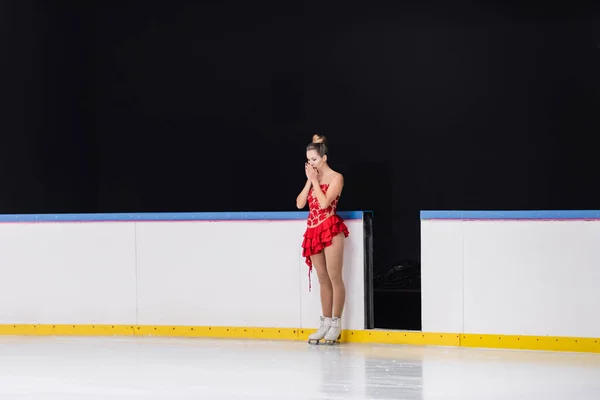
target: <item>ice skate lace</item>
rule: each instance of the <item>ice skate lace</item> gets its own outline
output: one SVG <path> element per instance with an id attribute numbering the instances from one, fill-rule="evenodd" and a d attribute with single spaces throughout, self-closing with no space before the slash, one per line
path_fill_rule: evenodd
<path id="1" fill-rule="evenodd" d="M 327 326 L 326 320 L 322 319 L 324 320 L 321 320 L 320 324 L 319 331 L 326 330 L 328 329 L 328 324 Z"/>
<path id="2" fill-rule="evenodd" d="M 331 328 L 336 329 L 340 328 L 339 327 L 339 319 L 336 319 L 332 320 L 331 324 Z"/>

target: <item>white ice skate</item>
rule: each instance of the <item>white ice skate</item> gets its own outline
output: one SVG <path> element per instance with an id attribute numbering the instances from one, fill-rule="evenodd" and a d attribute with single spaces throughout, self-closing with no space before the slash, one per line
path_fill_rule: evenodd
<path id="1" fill-rule="evenodd" d="M 324 338 L 325 344 L 332 345 L 337 342 L 338 342 L 341 337 L 341 319 L 337 317 L 333 317 L 331 321 L 331 325 Z"/>
<path id="2" fill-rule="evenodd" d="M 319 344 L 321 340 L 325 337 L 331 325 L 332 321 L 331 317 L 326 317 L 320 316 L 320 325 L 318 330 L 309 336 L 309 344 Z"/>

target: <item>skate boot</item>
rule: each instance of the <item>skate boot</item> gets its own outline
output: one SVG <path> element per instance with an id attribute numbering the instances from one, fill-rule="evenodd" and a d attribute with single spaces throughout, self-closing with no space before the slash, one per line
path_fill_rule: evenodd
<path id="1" fill-rule="evenodd" d="M 329 317 L 325 317 L 321 316 L 320 319 L 320 325 L 318 330 L 310 335 L 309 338 L 309 344 L 319 344 L 320 342 L 325 336 L 329 329 L 331 325 L 331 318 Z"/>
<path id="2" fill-rule="evenodd" d="M 324 338 L 325 344 L 329 345 L 333 345 L 334 343 L 338 342 L 341 337 L 341 320 L 338 316 L 331 319 L 331 325 Z"/>

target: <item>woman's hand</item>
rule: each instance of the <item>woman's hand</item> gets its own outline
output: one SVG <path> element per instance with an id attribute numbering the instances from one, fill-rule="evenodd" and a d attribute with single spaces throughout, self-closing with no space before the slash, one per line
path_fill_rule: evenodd
<path id="1" fill-rule="evenodd" d="M 310 182 L 315 182 L 318 178 L 318 173 L 316 169 L 309 164 L 307 162 L 305 165 L 305 171 L 307 178 Z"/>

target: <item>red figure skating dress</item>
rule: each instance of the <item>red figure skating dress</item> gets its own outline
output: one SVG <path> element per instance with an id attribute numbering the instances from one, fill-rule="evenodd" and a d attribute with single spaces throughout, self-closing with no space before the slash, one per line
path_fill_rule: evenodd
<path id="1" fill-rule="evenodd" d="M 302 256 L 306 258 L 306 263 L 309 267 L 309 291 L 310 289 L 310 277 L 312 269 L 312 262 L 309 256 L 322 252 L 324 248 L 331 245 L 333 237 L 342 232 L 347 238 L 349 234 L 348 229 L 343 220 L 336 212 L 337 206 L 340 198 L 339 194 L 326 209 L 322 209 L 317 198 L 313 194 L 313 188 L 311 188 L 308 195 L 307 199 L 309 206 L 309 214 L 307 222 L 307 226 L 302 245 Z M 320 188 L 326 194 L 329 185 L 321 183 Z"/>

